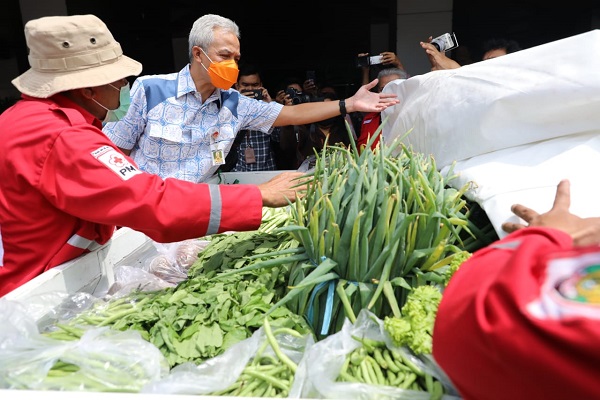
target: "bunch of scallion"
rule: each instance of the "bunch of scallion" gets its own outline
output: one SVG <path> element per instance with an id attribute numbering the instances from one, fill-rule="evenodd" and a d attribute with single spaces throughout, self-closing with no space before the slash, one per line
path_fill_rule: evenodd
<path id="1" fill-rule="evenodd" d="M 415 152 L 399 142 L 372 150 L 369 146 L 359 152 L 354 144 L 349 148 L 328 145 L 317 155 L 314 178 L 305 196 L 292 205 L 292 223 L 280 229 L 288 231 L 305 248 L 306 260 L 298 261 L 290 272 L 289 292 L 272 309 L 284 304 L 292 311 L 305 316 L 319 339 L 340 330 L 346 317 L 353 322 L 361 309 L 366 308 L 382 319 L 390 315 L 398 316 L 408 294 L 413 287 L 426 284 L 443 285 L 444 275 L 454 256 L 465 252 L 460 236 L 469 230 L 468 212 L 463 195 L 467 187 L 457 190 L 447 185 L 450 175 L 443 176 L 437 169 L 433 158 Z"/>

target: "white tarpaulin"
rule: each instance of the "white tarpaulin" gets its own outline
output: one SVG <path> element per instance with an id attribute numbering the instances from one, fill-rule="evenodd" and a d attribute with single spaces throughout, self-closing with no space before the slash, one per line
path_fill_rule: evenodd
<path id="1" fill-rule="evenodd" d="M 571 179 L 572 203 L 571 211 L 582 217 L 600 216 L 600 180 L 597 176 L 600 169 L 600 29 L 590 32 L 452 70 L 436 71 L 387 85 L 384 91 L 397 93 L 402 103 L 384 112 L 383 119 L 388 118 L 383 129 L 384 142 L 388 142 L 412 130 L 403 140 L 416 151 L 433 155 L 439 169 L 446 170 L 456 160 L 454 171 L 459 177 L 452 185 L 458 187 L 467 182 L 473 182 L 473 188 L 466 195 L 483 207 L 500 236 L 505 236 L 499 226 L 512 216 L 509 206 L 519 202 L 543 213 L 551 207 L 558 182 L 563 178 Z"/>

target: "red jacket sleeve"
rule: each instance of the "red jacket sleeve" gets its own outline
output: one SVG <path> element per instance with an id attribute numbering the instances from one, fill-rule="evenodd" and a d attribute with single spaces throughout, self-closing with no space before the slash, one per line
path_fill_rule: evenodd
<path id="1" fill-rule="evenodd" d="M 251 185 L 221 185 L 197 184 L 175 179 L 163 179 L 159 176 L 139 171 L 131 159 L 122 155 L 99 129 L 95 136 L 88 125 L 82 128 L 72 127 L 58 137 L 46 160 L 41 176 L 40 189 L 56 207 L 82 219 L 104 224 L 129 227 L 144 233 L 158 242 L 172 242 L 231 230 L 242 231 L 255 229 L 260 225 L 262 214 L 262 197 L 258 187 Z"/>
<path id="2" fill-rule="evenodd" d="M 556 288 L 557 283 L 572 271 L 568 265 L 587 265 L 594 259 L 600 264 L 600 247 L 572 249 L 570 236 L 563 232 L 548 228 L 527 228 L 516 232 L 474 254 L 457 272 L 444 291 L 436 319 L 433 337 L 433 356 L 465 399 L 572 399 L 597 398 L 600 393 L 600 380 L 597 375 L 600 362 L 600 304 L 586 304 L 560 295 Z"/>

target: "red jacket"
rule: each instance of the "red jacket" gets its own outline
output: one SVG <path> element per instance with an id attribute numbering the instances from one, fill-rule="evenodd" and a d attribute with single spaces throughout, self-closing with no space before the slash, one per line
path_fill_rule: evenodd
<path id="1" fill-rule="evenodd" d="M 172 242 L 230 230 L 250 230 L 259 227 L 262 214 L 262 197 L 257 187 L 248 185 L 216 185 L 198 184 L 172 179 L 165 179 L 140 171 L 130 158 L 123 155 L 102 132 L 100 121 L 61 94 L 48 99 L 35 99 L 26 96 L 0 116 L 0 273 L 0 295 L 3 295 L 50 268 L 74 258 L 107 242 L 114 232 L 116 226 L 126 226 L 144 233 L 155 241 Z"/>
<path id="2" fill-rule="evenodd" d="M 510 399 L 600 399 L 600 293 L 599 280 L 600 247 L 573 249 L 571 237 L 564 232 L 548 228 L 527 228 L 516 232 L 474 254 L 455 274 L 445 291 L 437 314 L 433 336 L 433 356 L 452 381 L 465 400 Z M 595 287 L 585 293 L 586 283 L 595 282 Z M 588 301 L 573 300 L 577 294 Z M 580 279 L 587 274 L 588 279 Z"/>
<path id="3" fill-rule="evenodd" d="M 368 142 L 374 135 L 377 130 L 381 124 L 381 112 L 370 112 L 364 116 L 359 136 L 356 145 L 359 150 L 362 146 L 366 146 Z M 380 140 L 380 134 L 375 140 L 371 147 L 373 150 Z"/>

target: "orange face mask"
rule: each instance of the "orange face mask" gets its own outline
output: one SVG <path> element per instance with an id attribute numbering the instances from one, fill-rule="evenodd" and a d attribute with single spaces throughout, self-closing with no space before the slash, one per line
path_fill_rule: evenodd
<path id="1" fill-rule="evenodd" d="M 234 60 L 227 60 L 215 63 L 210 58 L 204 50 L 200 48 L 209 60 L 211 63 L 208 69 L 202 64 L 202 65 L 207 71 L 211 80 L 211 83 L 216 87 L 225 90 L 230 89 L 237 80 L 239 72 L 236 61 Z"/>

